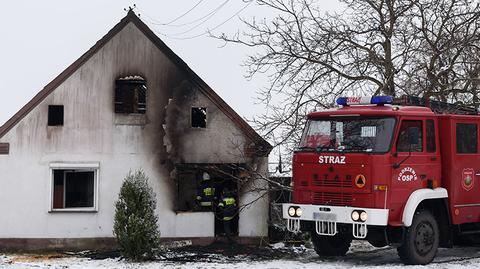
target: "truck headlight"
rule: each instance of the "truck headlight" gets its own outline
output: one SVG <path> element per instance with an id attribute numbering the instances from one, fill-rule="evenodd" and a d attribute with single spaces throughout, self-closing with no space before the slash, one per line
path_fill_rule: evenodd
<path id="1" fill-rule="evenodd" d="M 363 210 L 360 214 L 360 220 L 364 222 L 367 220 L 368 216 L 368 214 L 364 211 Z"/>
<path id="2" fill-rule="evenodd" d="M 359 215 L 358 211 L 353 211 L 351 215 L 352 220 L 354 221 L 358 221 L 360 217 L 360 213 Z"/>
<path id="3" fill-rule="evenodd" d="M 296 209 L 296 215 L 297 217 L 301 217 L 303 213 L 303 211 L 300 207 Z"/>
<path id="4" fill-rule="evenodd" d="M 288 214 L 290 217 L 294 217 L 296 213 L 296 209 L 294 207 L 290 207 L 288 210 Z"/>

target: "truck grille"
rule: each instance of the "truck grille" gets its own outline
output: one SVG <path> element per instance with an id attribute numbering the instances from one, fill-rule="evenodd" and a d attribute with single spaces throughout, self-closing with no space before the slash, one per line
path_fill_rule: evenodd
<path id="1" fill-rule="evenodd" d="M 334 187 L 351 188 L 353 184 L 352 178 L 349 174 L 343 178 L 339 177 L 338 175 L 333 178 L 329 178 L 327 174 L 326 173 L 323 177 L 316 174 L 313 175 L 312 183 L 314 186 L 323 187 Z"/>
<path id="2" fill-rule="evenodd" d="M 326 205 L 337 206 L 351 206 L 352 204 L 352 194 L 344 193 L 332 193 L 316 192 L 314 193 L 313 194 L 313 202 L 316 204 Z"/>

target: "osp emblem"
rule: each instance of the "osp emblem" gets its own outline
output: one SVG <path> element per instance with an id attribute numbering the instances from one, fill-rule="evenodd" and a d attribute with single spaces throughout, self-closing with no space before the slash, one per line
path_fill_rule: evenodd
<path id="1" fill-rule="evenodd" d="M 408 182 L 412 181 L 416 181 L 418 178 L 416 173 L 414 169 L 410 167 L 404 167 L 400 172 L 398 176 L 398 181 Z"/>
<path id="2" fill-rule="evenodd" d="M 474 169 L 470 168 L 464 168 L 462 174 L 462 186 L 466 191 L 470 191 L 474 186 L 474 178 L 475 174 Z"/>

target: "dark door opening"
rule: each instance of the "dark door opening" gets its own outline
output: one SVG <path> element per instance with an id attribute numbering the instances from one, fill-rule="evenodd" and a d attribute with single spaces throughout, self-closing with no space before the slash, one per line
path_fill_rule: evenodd
<path id="1" fill-rule="evenodd" d="M 239 188 L 237 179 L 239 172 L 246 166 L 242 164 L 179 164 L 176 166 L 177 172 L 177 192 L 176 211 L 181 212 L 214 212 L 215 237 L 226 235 L 224 223 L 224 210 L 219 206 L 224 196 L 234 198 L 237 206 L 233 217 L 229 222 L 232 236 L 237 236 L 239 229 L 239 220 L 238 209 L 239 201 L 238 192 Z M 210 179 L 207 186 L 214 189 L 214 200 L 211 206 L 201 206 L 198 199 L 202 192 L 202 188 L 206 186 L 203 180 L 204 173 L 208 173 Z"/>
<path id="2" fill-rule="evenodd" d="M 236 175 L 229 176 L 224 174 L 220 175 L 214 175 L 214 183 L 216 187 L 216 191 L 218 194 L 219 200 L 218 204 L 222 202 L 222 197 L 226 196 L 223 194 L 229 194 L 228 197 L 234 197 L 236 204 L 236 211 L 232 220 L 229 221 L 231 232 L 230 230 L 232 236 L 237 236 L 239 228 L 239 220 L 238 207 L 239 203 L 238 190 L 238 183 L 235 179 Z M 215 208 L 215 236 L 222 236 L 226 235 L 224 223 L 224 209 L 217 204 Z"/>

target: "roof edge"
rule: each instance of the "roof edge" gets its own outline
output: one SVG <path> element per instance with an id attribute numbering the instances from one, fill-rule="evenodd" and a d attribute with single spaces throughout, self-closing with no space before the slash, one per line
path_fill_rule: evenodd
<path id="1" fill-rule="evenodd" d="M 114 36 L 131 21 L 133 12 L 129 12 L 126 17 L 125 17 L 118 23 L 104 36 L 98 41 L 86 52 L 70 65 L 49 83 L 39 92 L 25 105 L 4 124 L 0 128 L 0 139 L 36 107 L 40 103 L 76 71 L 87 61 Z"/>
<path id="2" fill-rule="evenodd" d="M 240 116 L 203 80 L 176 54 L 139 18 L 130 10 L 124 18 L 117 24 L 93 46 L 49 83 L 3 125 L 0 128 L 0 138 L 2 138 L 40 103 L 76 71 L 130 22 L 134 23 L 139 30 L 143 33 L 171 60 L 186 73 L 205 95 L 225 113 L 240 129 L 244 131 L 248 138 L 257 145 L 262 146 L 264 152 L 268 155 L 273 147 L 262 137 Z"/>
<path id="3" fill-rule="evenodd" d="M 191 78 L 193 83 L 197 85 L 203 94 L 204 94 L 215 104 L 234 122 L 235 122 L 255 144 L 263 146 L 268 155 L 273 148 L 273 146 L 262 137 L 239 115 L 198 75 L 176 54 L 139 18 L 133 13 L 132 21 L 146 36 L 176 64 L 180 68 L 185 72 L 187 76 Z"/>

